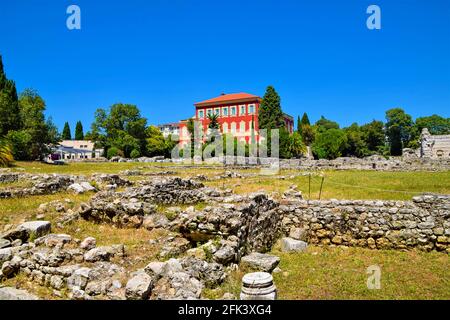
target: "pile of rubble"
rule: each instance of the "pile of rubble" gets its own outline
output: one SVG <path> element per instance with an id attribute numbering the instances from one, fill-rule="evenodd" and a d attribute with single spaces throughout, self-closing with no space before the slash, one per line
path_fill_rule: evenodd
<path id="1" fill-rule="evenodd" d="M 39 175 L 33 175 L 21 173 L 20 174 L 10 173 L 0 174 L 0 179 L 3 183 L 23 181 L 29 182 L 32 186 L 23 188 L 13 187 L 0 189 L 0 198 L 6 198 L 23 197 L 37 195 L 52 194 L 66 189 L 77 180 L 77 177 L 68 175 L 51 174 Z"/>
<path id="2" fill-rule="evenodd" d="M 226 278 L 228 273 L 235 268 L 230 259 L 224 260 L 224 247 L 233 242 L 236 247 L 239 240 L 235 237 L 223 242 L 205 244 L 214 254 L 214 259 L 196 256 L 194 250 L 206 252 L 205 248 L 194 248 L 180 259 L 172 258 L 166 261 L 153 261 L 143 268 L 133 272 L 126 271 L 121 265 L 130 265 L 123 245 L 102 246 L 98 247 L 94 238 L 89 237 L 81 241 L 66 234 L 52 234 L 50 222 L 45 221 L 29 221 L 3 234 L 0 243 L 0 280 L 16 276 L 19 272 L 25 274 L 33 283 L 50 288 L 54 297 L 78 300 L 103 299 L 128 299 L 132 300 L 153 299 L 201 299 L 203 288 L 218 288 Z M 0 289 L 0 296 L 6 299 L 38 299 L 25 291 L 7 287 Z M 270 262 L 273 267 L 279 260 Z M 251 266 L 253 260 L 248 259 Z M 167 242 L 167 238 L 160 240 Z"/>

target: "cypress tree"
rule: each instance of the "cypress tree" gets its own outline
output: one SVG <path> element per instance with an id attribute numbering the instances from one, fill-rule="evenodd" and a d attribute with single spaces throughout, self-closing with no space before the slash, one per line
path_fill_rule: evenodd
<path id="1" fill-rule="evenodd" d="M 285 124 L 283 117 L 283 113 L 281 107 L 280 97 L 275 90 L 273 86 L 268 86 L 267 88 L 259 109 L 259 118 L 258 120 L 260 129 L 268 129 L 266 130 L 284 128 Z"/>
<path id="2" fill-rule="evenodd" d="M 298 116 L 297 121 L 297 131 L 301 136 L 302 132 L 302 125 L 301 121 L 300 116 Z"/>
<path id="3" fill-rule="evenodd" d="M 301 124 L 304 125 L 310 125 L 310 121 L 308 116 L 306 112 L 305 112 L 302 117 Z"/>
<path id="4" fill-rule="evenodd" d="M 5 136 L 10 131 L 14 130 L 18 130 L 21 128 L 20 107 L 19 109 L 18 97 L 15 84 L 13 80 L 8 80 L 5 73 L 2 60 L 2 56 L 0 54 L 0 137 Z"/>
<path id="5" fill-rule="evenodd" d="M 65 140 L 69 140 L 73 139 L 71 137 L 71 132 L 70 127 L 68 122 L 66 122 L 63 129 L 62 135 L 62 139 Z"/>
<path id="6" fill-rule="evenodd" d="M 81 121 L 78 121 L 76 125 L 75 134 L 75 140 L 84 140 L 83 126 L 82 125 Z"/>

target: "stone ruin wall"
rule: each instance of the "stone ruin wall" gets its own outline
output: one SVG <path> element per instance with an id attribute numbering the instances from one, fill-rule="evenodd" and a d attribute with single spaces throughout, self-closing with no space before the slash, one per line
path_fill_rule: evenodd
<path id="1" fill-rule="evenodd" d="M 284 234 L 296 234 L 296 237 L 313 244 L 354 246 L 367 247 L 373 249 L 402 249 L 417 248 L 429 251 L 434 250 L 450 252 L 450 195 L 423 195 L 414 198 L 410 201 L 385 201 L 375 200 L 371 201 L 355 200 L 300 201 L 281 205 L 279 210 L 283 215 L 282 227 Z"/>
<path id="2" fill-rule="evenodd" d="M 421 139 L 420 156 L 427 158 L 436 159 L 443 158 L 450 159 L 450 135 L 431 135 L 426 128 L 422 132 Z"/>
<path id="3" fill-rule="evenodd" d="M 443 171 L 450 170 L 450 157 L 444 158 L 420 158 L 414 155 L 413 157 L 405 155 L 404 157 L 391 157 L 387 158 L 380 156 L 372 156 L 364 158 L 342 157 L 332 160 L 323 159 L 317 160 L 304 158 L 300 159 L 286 159 L 264 158 L 240 157 L 223 157 L 213 158 L 208 161 L 211 163 L 227 163 L 227 166 L 233 167 L 234 166 L 239 167 L 246 166 L 253 167 L 257 166 L 266 167 L 276 164 L 282 169 L 305 170 L 364 170 L 387 171 Z"/>

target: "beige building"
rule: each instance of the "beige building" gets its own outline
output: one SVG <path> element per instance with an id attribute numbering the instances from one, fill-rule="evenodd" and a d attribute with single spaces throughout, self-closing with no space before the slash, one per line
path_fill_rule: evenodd
<path id="1" fill-rule="evenodd" d="M 60 142 L 58 147 L 56 151 L 54 152 L 52 157 L 59 156 L 60 161 L 61 160 L 89 159 L 100 158 L 103 153 L 103 149 L 95 149 L 95 145 L 93 141 L 77 140 L 65 140 Z"/>

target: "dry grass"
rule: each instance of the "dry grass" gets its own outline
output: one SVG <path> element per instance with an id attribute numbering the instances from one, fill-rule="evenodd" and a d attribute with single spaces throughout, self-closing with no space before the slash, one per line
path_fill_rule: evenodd
<path id="1" fill-rule="evenodd" d="M 9 224 L 15 224 L 23 222 L 23 221 L 35 219 L 37 214 L 37 210 L 40 204 L 57 200 L 64 202 L 67 198 L 71 203 L 66 205 L 70 208 L 74 208 L 82 202 L 88 201 L 93 194 L 91 193 L 87 193 L 79 195 L 75 195 L 71 193 L 63 192 L 65 193 L 59 193 L 48 195 L 31 196 L 24 198 L 18 198 L 0 199 L 0 231 L 2 225 Z M 54 213 L 46 215 L 45 219 L 52 221 L 56 218 L 57 214 Z"/>

